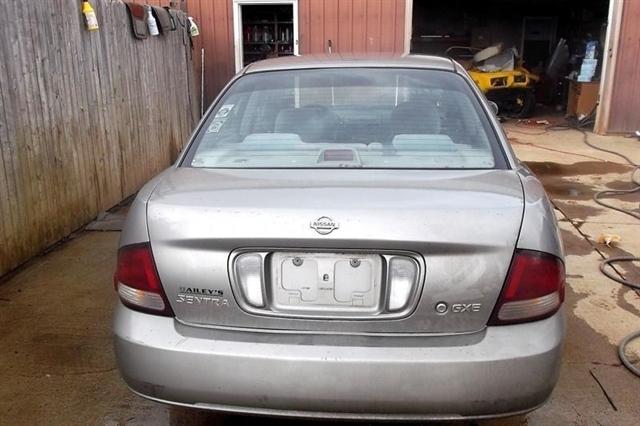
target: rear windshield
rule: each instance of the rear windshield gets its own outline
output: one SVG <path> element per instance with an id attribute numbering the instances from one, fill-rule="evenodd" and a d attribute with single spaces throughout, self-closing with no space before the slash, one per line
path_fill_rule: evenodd
<path id="1" fill-rule="evenodd" d="M 503 168 L 506 163 L 486 115 L 467 83 L 461 76 L 451 72 L 432 70 L 381 68 L 342 68 L 281 71 L 249 74 L 238 79 L 211 111 L 182 165 L 209 168 L 321 168 L 480 169 Z"/>

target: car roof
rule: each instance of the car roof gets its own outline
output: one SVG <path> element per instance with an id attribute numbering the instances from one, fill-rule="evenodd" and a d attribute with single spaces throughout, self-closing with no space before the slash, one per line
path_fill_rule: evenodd
<path id="1" fill-rule="evenodd" d="M 428 69 L 435 69 L 451 71 L 456 71 L 454 63 L 451 59 L 436 56 L 422 55 L 404 55 L 388 53 L 364 54 L 336 54 L 307 54 L 300 56 L 290 56 L 264 60 L 252 63 L 245 68 L 243 72 L 247 73 L 299 69 L 338 68 L 375 67 L 417 68 Z"/>

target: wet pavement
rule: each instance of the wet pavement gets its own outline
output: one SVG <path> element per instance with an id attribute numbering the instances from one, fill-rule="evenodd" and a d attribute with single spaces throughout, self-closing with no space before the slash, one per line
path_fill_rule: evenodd
<path id="1" fill-rule="evenodd" d="M 116 299 L 112 283 L 118 234 L 116 230 L 122 213 L 115 212 L 90 227 L 99 231 L 80 232 L 46 254 L 34 259 L 18 271 L 0 281 L 0 424 L 156 424 L 160 425 L 321 424 L 327 423 L 225 415 L 166 406 L 147 401 L 130 393 L 116 372 L 111 344 L 111 318 Z M 620 366 L 615 345 L 623 336 L 640 327 L 640 298 L 637 293 L 623 288 L 600 275 L 598 265 L 602 257 L 627 253 L 640 253 L 640 223 L 629 216 L 606 210 L 590 200 L 594 192 L 606 187 L 627 188 L 631 168 L 618 159 L 585 146 L 581 143 L 581 134 L 575 131 L 543 132 L 505 124 L 519 158 L 527 162 L 544 183 L 556 206 L 567 254 L 568 283 L 566 304 L 568 336 L 559 384 L 546 406 L 525 416 L 478 423 L 490 425 L 519 424 L 636 424 L 640 414 L 640 380 Z M 632 139 L 592 136 L 594 143 L 623 151 L 640 161 L 640 143 Z M 622 240 L 612 249 L 596 241 L 602 232 L 618 234 Z M 637 209 L 640 198 L 628 197 L 618 204 Z M 628 276 L 638 273 L 629 265 Z"/>

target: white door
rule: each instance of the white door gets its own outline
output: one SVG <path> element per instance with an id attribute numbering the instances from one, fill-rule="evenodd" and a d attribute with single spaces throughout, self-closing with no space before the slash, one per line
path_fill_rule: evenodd
<path id="1" fill-rule="evenodd" d="M 236 72 L 240 71 L 249 61 L 245 61 L 245 46 L 252 44 L 258 44 L 258 42 L 246 42 L 247 36 L 246 31 L 248 23 L 243 20 L 243 7 L 248 6 L 290 6 L 292 9 L 292 32 L 290 41 L 291 45 L 286 54 L 299 55 L 298 18 L 298 0 L 233 0 L 234 47 L 235 59 L 235 68 Z M 276 56 L 280 54 L 278 47 L 279 34 L 275 34 L 274 41 L 270 43 L 262 39 L 259 43 L 270 44 L 276 48 L 275 52 Z"/>

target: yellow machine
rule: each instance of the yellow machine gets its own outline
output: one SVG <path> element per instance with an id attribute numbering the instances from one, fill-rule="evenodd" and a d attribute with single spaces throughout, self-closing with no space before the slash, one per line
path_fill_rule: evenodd
<path id="1" fill-rule="evenodd" d="M 474 81 L 488 99 L 497 103 L 501 113 L 514 117 L 523 118 L 532 115 L 536 104 L 534 88 L 540 77 L 530 72 L 519 63 L 511 69 L 488 70 L 482 69 L 477 59 L 480 49 L 468 47 L 455 47 L 447 50 L 446 54 L 454 59 L 458 60 L 467 70 Z"/>
<path id="2" fill-rule="evenodd" d="M 524 118 L 530 116 L 534 111 L 536 102 L 535 98 L 534 87 L 535 83 L 539 81 L 539 77 L 522 67 L 518 67 L 511 71 L 497 71 L 487 72 L 478 70 L 473 68 L 468 71 L 473 80 L 479 87 L 488 99 L 497 103 L 501 111 L 514 117 Z"/>

